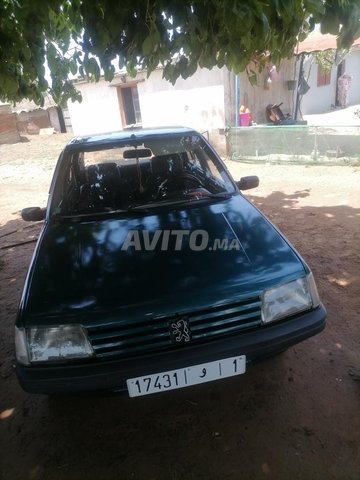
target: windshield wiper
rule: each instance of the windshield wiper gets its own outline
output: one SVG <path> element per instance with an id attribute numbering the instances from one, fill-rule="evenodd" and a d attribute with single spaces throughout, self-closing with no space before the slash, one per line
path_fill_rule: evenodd
<path id="1" fill-rule="evenodd" d="M 203 200 L 206 201 L 227 199 L 234 195 L 235 192 L 219 192 L 214 194 L 208 193 L 209 194 L 193 195 L 179 198 L 167 199 L 165 198 L 162 200 L 150 203 L 140 204 L 135 204 L 131 205 L 126 208 L 101 211 L 86 212 L 69 214 L 57 214 L 56 217 L 73 221 L 78 221 L 82 219 L 94 217 L 97 218 L 119 215 L 125 215 L 133 213 L 152 213 L 154 209 L 161 207 L 167 208 L 166 207 L 179 205 L 196 203 Z"/>
<path id="2" fill-rule="evenodd" d="M 179 205 L 193 203 L 203 200 L 209 201 L 213 199 L 218 200 L 227 199 L 233 196 L 235 192 L 221 192 L 213 194 L 209 193 L 210 194 L 195 195 L 184 197 L 169 199 L 164 198 L 163 200 L 157 202 L 135 205 L 130 206 L 127 210 L 129 212 L 133 211 L 150 212 L 155 208 L 160 207 L 165 207 L 175 205 Z"/>
<path id="3" fill-rule="evenodd" d="M 218 193 L 211 194 L 213 193 L 206 194 L 202 194 L 197 197 L 194 195 L 195 197 L 199 199 L 204 198 L 214 198 L 225 199 L 229 198 L 234 195 L 235 192 L 218 192 Z"/>

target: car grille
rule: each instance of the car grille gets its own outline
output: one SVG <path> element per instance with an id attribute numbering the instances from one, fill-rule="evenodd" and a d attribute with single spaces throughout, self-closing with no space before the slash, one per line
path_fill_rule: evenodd
<path id="1" fill-rule="evenodd" d="M 175 344 L 171 342 L 169 327 L 170 322 L 176 320 L 178 316 L 163 316 L 150 319 L 142 319 L 136 322 L 122 321 L 105 325 L 87 326 L 89 339 L 98 358 L 127 357 L 134 355 L 178 348 L 180 344 Z M 246 300 L 182 314 L 179 318 L 187 318 L 192 336 L 191 341 L 186 345 L 208 341 L 223 336 L 229 336 L 259 326 L 261 322 L 261 299 L 257 296 Z"/>

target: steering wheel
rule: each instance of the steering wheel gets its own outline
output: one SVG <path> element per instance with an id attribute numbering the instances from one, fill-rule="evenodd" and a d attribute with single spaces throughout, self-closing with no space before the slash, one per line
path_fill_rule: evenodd
<path id="1" fill-rule="evenodd" d="M 163 181 L 158 188 L 158 192 L 157 197 L 165 188 L 170 186 L 168 185 L 173 185 L 177 186 L 179 190 L 184 189 L 184 181 L 194 184 L 192 185 L 194 186 L 189 188 L 195 188 L 199 187 L 206 188 L 203 184 L 200 179 L 199 179 L 194 175 L 190 173 L 182 172 L 182 173 L 168 178 Z"/>

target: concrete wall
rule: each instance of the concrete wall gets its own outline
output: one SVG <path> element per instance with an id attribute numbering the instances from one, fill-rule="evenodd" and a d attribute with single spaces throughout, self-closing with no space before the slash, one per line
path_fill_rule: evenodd
<path id="1" fill-rule="evenodd" d="M 191 77 L 185 80 L 181 78 L 173 85 L 162 78 L 162 70 L 155 70 L 147 80 L 144 74 L 139 74 L 136 80 L 141 80 L 138 84 L 138 89 L 143 127 L 171 125 L 183 125 L 192 127 L 202 130 L 225 127 L 224 90 L 224 70 L 215 68 L 210 71 L 206 69 L 200 69 Z M 122 126 L 116 88 L 103 80 L 96 84 L 84 83 L 77 83 L 76 87 L 81 93 L 84 100 L 80 103 L 67 103 L 72 122 L 73 129 L 75 134 L 82 134 L 122 129 Z M 116 79 L 113 85 L 120 82 Z"/>
<path id="2" fill-rule="evenodd" d="M 59 117 L 59 115 L 56 107 L 50 107 L 48 110 L 49 117 L 51 126 L 55 129 L 56 132 L 61 132 L 61 127 Z"/>
<path id="3" fill-rule="evenodd" d="M 3 114 L 10 114 L 12 113 L 11 106 L 10 104 L 7 104 L 0 102 L 0 115 Z"/>
<path id="4" fill-rule="evenodd" d="M 256 86 L 252 86 L 245 71 L 240 74 L 240 105 L 243 104 L 251 109 L 253 115 L 253 119 L 256 123 L 260 124 L 265 122 L 265 106 L 271 103 L 284 103 L 281 107 L 284 114 L 288 113 L 292 115 L 294 114 L 296 95 L 295 91 L 288 90 L 286 80 L 293 80 L 298 78 L 299 60 L 293 59 L 282 61 L 278 72 L 280 76 L 280 81 L 275 83 L 271 83 L 269 90 L 264 89 L 264 84 L 266 72 L 264 71 L 258 75 L 258 81 Z M 331 78 L 331 84 L 325 86 L 317 87 L 317 65 L 313 60 L 312 56 L 309 55 L 304 62 L 305 78 L 310 74 L 308 82 L 311 88 L 305 96 L 304 94 L 301 104 L 302 115 L 328 112 L 335 103 L 337 67 L 332 67 Z M 349 99 L 349 105 L 360 104 L 360 48 L 354 48 L 345 58 L 345 73 L 353 76 L 353 82 L 350 90 Z M 227 105 L 227 109 L 230 113 L 229 117 L 230 121 L 226 124 L 235 126 L 235 113 L 233 105 L 235 102 L 235 93 L 230 84 L 226 91 L 230 91 L 230 95 L 225 94 Z M 235 82 L 234 74 L 231 74 L 232 78 L 231 83 Z"/>
<path id="5" fill-rule="evenodd" d="M 16 143 L 20 141 L 20 137 L 19 132 L 17 128 L 17 118 L 15 113 L 7 113 L 8 109 L 4 107 L 1 109 L 0 116 L 0 144 L 9 144 Z"/>
<path id="6" fill-rule="evenodd" d="M 333 67 L 331 71 L 331 81 L 329 85 L 317 86 L 318 65 L 315 62 L 311 54 L 309 55 L 304 62 L 304 73 L 310 87 L 310 89 L 303 97 L 301 103 L 301 111 L 303 115 L 328 112 L 331 108 L 331 105 L 335 105 L 336 83 L 337 67 Z"/>
<path id="7" fill-rule="evenodd" d="M 76 84 L 76 88 L 81 92 L 83 99 L 81 103 L 68 101 L 68 110 L 71 118 L 72 128 L 75 135 L 83 135 L 97 133 L 103 133 L 113 131 L 117 131 L 122 129 L 122 124 L 119 107 L 116 88 L 110 86 L 110 84 L 101 79 L 98 83 L 80 83 Z"/>
<path id="8" fill-rule="evenodd" d="M 48 128 L 52 126 L 50 120 L 48 111 L 40 108 L 30 111 L 22 111 L 17 114 L 17 124 L 19 132 L 27 134 L 38 134 L 41 128 Z"/>
<path id="9" fill-rule="evenodd" d="M 64 118 L 65 128 L 67 133 L 73 133 L 73 130 L 71 121 L 71 117 L 68 109 L 66 108 L 62 108 L 63 118 Z"/>
<path id="10" fill-rule="evenodd" d="M 318 67 L 310 54 L 304 62 L 305 78 L 309 77 L 308 81 L 310 89 L 303 98 L 301 104 L 301 110 L 303 115 L 329 112 L 331 107 L 335 105 L 336 99 L 337 66 L 333 66 L 331 73 L 331 81 L 329 85 L 321 86 L 317 87 L 317 79 Z M 345 57 L 345 73 L 353 76 L 352 84 L 349 95 L 349 105 L 360 103 L 360 49 L 355 49 Z"/>
<path id="11" fill-rule="evenodd" d="M 138 88 L 142 119 L 142 123 L 144 127 L 164 125 L 181 125 L 192 127 L 201 132 L 206 132 L 209 140 L 221 155 L 226 155 L 225 136 L 219 133 L 219 129 L 224 129 L 226 125 L 225 116 L 225 95 L 224 80 L 227 74 L 226 69 L 213 68 L 212 70 L 200 69 L 191 77 L 187 79 L 179 78 L 174 85 L 162 78 L 162 70 L 157 70 L 151 74 L 149 78 L 143 82 L 138 84 Z"/>
<path id="12" fill-rule="evenodd" d="M 224 71 L 214 67 L 212 70 L 200 69 L 191 77 L 185 80 L 179 77 L 174 86 L 162 78 L 162 70 L 157 70 L 151 74 L 149 78 L 143 82 L 138 84 L 138 88 L 142 119 L 143 126 L 170 125 L 181 125 L 193 127 L 199 130 L 211 130 L 225 127 L 224 88 Z"/>
<path id="13" fill-rule="evenodd" d="M 345 57 L 345 73 L 353 76 L 351 88 L 349 94 L 349 105 L 360 104 L 360 48 L 354 49 L 349 55 Z"/>
<path id="14" fill-rule="evenodd" d="M 257 74 L 257 86 L 252 86 L 249 81 L 247 73 L 243 71 L 240 75 L 240 105 L 245 105 L 251 110 L 253 117 L 253 121 L 257 123 L 266 123 L 265 113 L 265 109 L 268 104 L 273 104 L 284 103 L 281 107 L 284 114 L 288 113 L 292 114 L 293 110 L 293 98 L 294 92 L 288 90 L 286 80 L 294 80 L 294 60 L 283 60 L 278 71 L 280 77 L 279 81 L 268 84 L 269 89 L 264 89 L 265 83 L 266 71 Z"/>
<path id="15" fill-rule="evenodd" d="M 162 78 L 162 69 L 155 70 L 147 80 L 145 73 L 139 73 L 136 79 L 139 83 L 137 84 L 142 120 L 143 127 L 182 125 L 195 128 L 200 131 L 209 131 L 209 137 L 215 147 L 224 152 L 225 140 L 224 136 L 219 135 L 219 129 L 224 129 L 225 125 L 224 77 L 227 73 L 225 69 L 212 68 L 212 70 L 200 69 L 191 77 L 185 80 L 181 78 L 173 85 Z M 82 94 L 83 99 L 81 103 L 68 102 L 68 108 L 71 119 L 74 134 L 79 135 L 121 130 L 122 124 L 116 86 L 121 83 L 121 79 L 116 76 L 111 85 L 103 80 L 96 84 L 85 83 L 79 83 L 75 86 Z M 126 76 L 126 83 L 135 81 Z"/>

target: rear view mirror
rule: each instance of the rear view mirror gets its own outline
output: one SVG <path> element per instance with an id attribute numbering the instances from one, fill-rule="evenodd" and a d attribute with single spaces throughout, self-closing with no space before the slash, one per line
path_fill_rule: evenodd
<path id="1" fill-rule="evenodd" d="M 45 219 L 46 214 L 46 210 L 45 208 L 35 207 L 28 207 L 21 210 L 21 216 L 24 221 L 40 221 Z"/>
<path id="2" fill-rule="evenodd" d="M 246 190 L 258 187 L 259 185 L 259 178 L 256 176 L 247 176 L 241 178 L 240 181 L 237 181 L 236 184 L 238 186 L 239 190 Z"/>
<path id="3" fill-rule="evenodd" d="M 123 153 L 123 158 L 126 159 L 146 158 L 149 158 L 153 155 L 151 150 L 147 148 L 143 148 L 141 149 L 133 149 L 125 150 Z"/>

